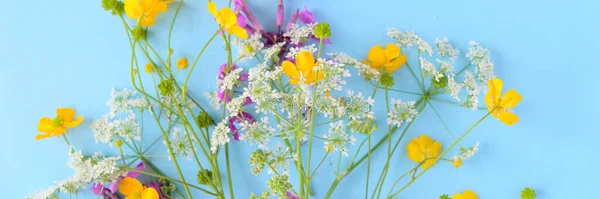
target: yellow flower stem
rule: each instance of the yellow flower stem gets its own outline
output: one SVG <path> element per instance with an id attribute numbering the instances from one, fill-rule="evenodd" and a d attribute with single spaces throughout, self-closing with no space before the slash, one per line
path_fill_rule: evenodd
<path id="1" fill-rule="evenodd" d="M 68 140 L 65 134 L 62 134 L 62 136 L 65 141 L 69 147 L 71 146 L 70 142 Z"/>
<path id="2" fill-rule="evenodd" d="M 467 135 L 479 124 L 492 113 L 496 109 L 493 109 L 475 123 L 447 148 L 438 156 L 436 158 L 433 163 L 434 164 L 435 164 L 447 153 L 456 145 Z M 410 186 L 410 185 L 431 168 L 432 167 L 427 167 L 420 172 L 416 175 L 404 186 L 389 197 L 387 198 L 392 198 L 394 197 Z"/>
<path id="3" fill-rule="evenodd" d="M 313 89 L 312 97 L 311 114 L 310 124 L 309 143 L 306 171 L 307 175 L 310 174 L 311 169 L 311 161 L 313 145 L 314 130 L 315 124 L 314 125 L 315 115 L 315 111 L 317 95 L 317 90 L 319 81 L 318 76 L 318 74 L 320 70 L 317 70 L 314 75 L 314 79 L 315 81 Z M 319 46 L 318 50 L 317 59 L 317 61 L 320 57 L 322 50 L 323 39 L 321 38 L 319 42 Z M 310 177 L 305 180 L 307 180 L 306 185 L 307 190 L 311 189 L 310 188 L 310 182 L 311 178 Z"/>

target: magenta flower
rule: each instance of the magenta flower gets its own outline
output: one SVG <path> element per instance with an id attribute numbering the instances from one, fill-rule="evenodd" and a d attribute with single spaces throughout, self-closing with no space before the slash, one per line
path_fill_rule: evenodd
<path id="1" fill-rule="evenodd" d="M 227 103 L 231 100 L 231 96 L 227 96 L 230 94 L 227 91 L 223 90 L 218 90 L 217 93 L 218 98 L 222 101 L 225 100 L 226 104 Z M 223 81 L 229 71 L 225 71 L 227 66 L 227 64 L 224 64 L 220 66 L 218 73 L 218 79 Z M 248 74 L 241 74 L 239 78 L 237 79 L 240 81 L 247 81 L 248 79 Z M 252 102 L 247 96 L 246 102 L 243 104 L 246 105 L 252 103 Z M 234 70 L 238 67 L 235 65 L 234 64 L 231 70 Z M 218 85 L 219 87 L 222 85 Z"/>
<path id="2" fill-rule="evenodd" d="M 288 191 L 287 191 L 286 194 L 289 199 L 298 199 L 300 198 L 293 193 L 294 192 Z"/>
<path id="3" fill-rule="evenodd" d="M 278 5 L 276 21 L 276 25 L 279 31 L 280 31 L 283 24 L 284 18 L 284 13 L 283 0 L 279 0 Z"/>
<path id="4" fill-rule="evenodd" d="M 254 117 L 249 113 L 245 112 L 241 112 L 241 113 L 235 116 L 231 117 L 230 118 L 228 121 L 228 125 L 233 134 L 234 139 L 239 141 L 239 132 L 235 124 L 238 123 L 238 124 L 244 122 L 254 123 L 255 121 Z"/>

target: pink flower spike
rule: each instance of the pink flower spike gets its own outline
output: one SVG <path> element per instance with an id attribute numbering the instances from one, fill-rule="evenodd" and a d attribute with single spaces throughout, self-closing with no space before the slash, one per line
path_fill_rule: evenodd
<path id="1" fill-rule="evenodd" d="M 283 24 L 284 18 L 284 13 L 283 0 L 279 0 L 277 12 L 276 23 L 276 25 L 278 29 L 282 29 L 281 28 Z"/>
<path id="2" fill-rule="evenodd" d="M 288 29 L 289 28 L 291 24 L 295 24 L 297 21 L 300 10 L 301 9 L 296 9 L 292 14 L 290 20 L 288 22 L 286 29 Z"/>
<path id="3" fill-rule="evenodd" d="M 307 7 L 305 5 L 305 10 L 300 12 L 299 15 L 299 19 L 302 23 L 307 24 L 312 24 L 316 23 L 316 20 L 315 20 L 313 15 L 312 12 L 308 11 Z"/>

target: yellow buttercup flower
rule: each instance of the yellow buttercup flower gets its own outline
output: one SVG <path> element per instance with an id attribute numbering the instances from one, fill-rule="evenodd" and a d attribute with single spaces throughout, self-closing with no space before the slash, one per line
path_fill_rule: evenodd
<path id="1" fill-rule="evenodd" d="M 380 45 L 373 46 L 368 53 L 367 60 L 364 60 L 363 63 L 366 64 L 379 71 L 384 71 L 388 73 L 391 73 L 399 68 L 406 63 L 407 59 L 406 55 L 401 53 L 401 49 L 397 46 L 393 44 L 388 44 L 384 50 Z"/>
<path id="2" fill-rule="evenodd" d="M 469 190 L 465 190 L 461 195 L 461 193 L 457 193 L 453 195 L 451 199 L 478 199 L 478 197 L 473 191 Z"/>
<path id="3" fill-rule="evenodd" d="M 182 70 L 185 69 L 189 66 L 188 59 L 186 58 L 180 58 L 177 62 L 176 64 L 179 70 L 180 69 Z"/>
<path id="4" fill-rule="evenodd" d="M 291 62 L 286 60 L 282 64 L 282 69 L 285 75 L 289 77 L 289 82 L 292 84 L 298 84 L 302 76 L 304 79 L 306 84 L 311 84 L 315 82 L 315 71 L 313 70 L 315 66 L 315 59 L 312 53 L 303 51 L 299 53 L 296 57 L 296 66 Z M 317 81 L 323 79 L 324 75 L 322 71 L 318 73 Z"/>
<path id="5" fill-rule="evenodd" d="M 217 24 L 218 24 L 228 33 L 233 34 L 240 38 L 244 39 L 248 37 L 246 30 L 241 27 L 237 24 L 237 17 L 234 11 L 229 8 L 221 8 L 221 11 L 217 10 L 216 4 L 214 2 L 210 1 L 207 6 L 208 7 L 208 11 L 215 17 Z"/>
<path id="6" fill-rule="evenodd" d="M 153 0 L 124 0 L 124 8 L 126 15 L 130 18 L 136 19 L 141 26 L 152 26 L 155 24 L 156 18 L 158 15 L 168 10 L 168 4 L 173 1 Z"/>
<path id="7" fill-rule="evenodd" d="M 442 147 L 440 142 L 434 142 L 429 136 L 425 135 L 421 135 L 420 137 L 412 139 L 406 148 L 408 157 L 411 160 L 418 163 L 425 162 L 421 164 L 421 168 L 426 169 L 433 165 L 435 160 L 433 158 L 437 157 L 440 152 Z"/>
<path id="8" fill-rule="evenodd" d="M 127 199 L 159 199 L 159 195 L 158 193 L 154 188 L 143 186 L 141 182 L 134 178 L 128 177 L 126 177 L 120 181 L 119 186 L 119 192 L 127 197 L 124 198 Z"/>
<path id="9" fill-rule="evenodd" d="M 495 110 L 490 114 L 497 118 L 502 122 L 508 125 L 511 125 L 518 122 L 518 115 L 514 114 L 511 110 L 513 108 L 521 101 L 522 97 L 518 92 L 513 89 L 508 90 L 504 95 L 501 95 L 503 85 L 503 81 L 497 78 L 489 80 L 488 86 L 489 88 L 484 100 L 484 102 L 488 107 L 489 111 Z"/>
<path id="10" fill-rule="evenodd" d="M 50 137 L 54 137 L 59 136 L 66 132 L 68 132 L 67 128 L 74 128 L 80 124 L 83 120 L 82 116 L 75 117 L 75 110 L 70 108 L 57 108 L 55 118 L 52 119 L 48 117 L 41 118 L 38 124 L 38 131 L 44 133 L 36 135 L 35 139 L 38 140 Z"/>

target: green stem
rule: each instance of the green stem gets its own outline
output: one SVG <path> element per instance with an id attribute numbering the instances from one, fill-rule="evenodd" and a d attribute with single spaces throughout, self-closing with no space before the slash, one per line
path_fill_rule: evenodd
<path id="1" fill-rule="evenodd" d="M 62 134 L 62 136 L 65 141 L 69 147 L 71 146 L 70 142 L 68 140 L 65 134 Z"/>
<path id="2" fill-rule="evenodd" d="M 172 178 L 166 176 L 153 173 L 144 171 L 143 170 L 139 170 L 132 168 L 127 167 L 124 169 L 131 171 L 140 172 L 138 173 L 144 174 L 150 176 L 156 177 L 167 180 L 179 183 L 199 190 L 205 193 L 214 196 L 218 196 L 214 193 L 210 192 L 210 191 L 194 185 L 186 183 L 187 182 L 182 181 Z M 190 198 L 192 197 L 190 196 L 189 196 Z"/>

